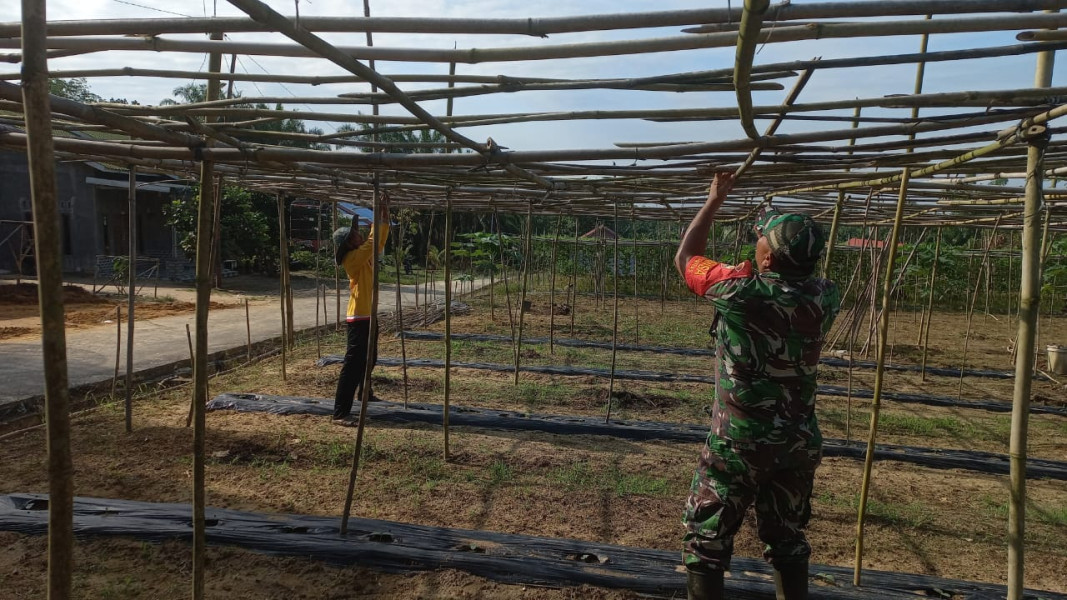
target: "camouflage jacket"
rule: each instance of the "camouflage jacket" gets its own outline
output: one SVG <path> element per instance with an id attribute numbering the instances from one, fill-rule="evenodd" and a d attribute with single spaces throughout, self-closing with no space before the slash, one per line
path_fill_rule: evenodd
<path id="1" fill-rule="evenodd" d="M 822 445 L 814 410 L 818 363 L 824 340 L 840 308 L 840 298 L 837 286 L 828 280 L 814 277 L 799 281 L 787 281 L 775 272 L 758 273 L 749 260 L 735 266 L 721 263 L 697 255 L 688 262 L 685 274 L 686 283 L 693 292 L 710 300 L 717 311 L 717 324 L 713 333 L 716 339 L 718 364 L 711 433 L 739 444 L 794 444 L 801 442 L 809 446 Z"/>

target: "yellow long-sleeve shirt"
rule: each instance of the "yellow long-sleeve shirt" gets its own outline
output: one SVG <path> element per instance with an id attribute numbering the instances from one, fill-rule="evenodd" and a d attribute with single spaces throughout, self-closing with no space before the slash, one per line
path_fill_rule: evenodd
<path id="1" fill-rule="evenodd" d="M 380 229 L 381 239 L 375 252 L 375 237 L 373 229 L 366 240 L 357 249 L 350 251 L 344 256 L 342 264 L 349 278 L 350 296 L 346 316 L 346 321 L 351 322 L 370 318 L 372 307 L 373 273 L 373 261 L 377 253 L 384 250 L 389 231 L 389 224 L 384 224 L 375 229 Z"/>

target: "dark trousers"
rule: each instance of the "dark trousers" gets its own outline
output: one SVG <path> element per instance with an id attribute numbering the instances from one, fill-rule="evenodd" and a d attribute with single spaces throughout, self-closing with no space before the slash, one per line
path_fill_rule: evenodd
<path id="1" fill-rule="evenodd" d="M 366 372 L 368 351 L 371 346 L 370 333 L 370 319 L 348 322 L 347 341 L 347 347 L 344 363 L 339 378 L 336 391 L 333 418 L 340 419 L 349 417 L 356 393 L 361 390 Z M 374 344 L 375 355 L 373 359 L 376 363 L 376 344 Z"/>

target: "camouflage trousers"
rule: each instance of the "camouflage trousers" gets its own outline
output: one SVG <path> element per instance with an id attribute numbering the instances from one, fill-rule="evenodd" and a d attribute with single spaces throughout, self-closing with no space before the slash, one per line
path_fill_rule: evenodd
<path id="1" fill-rule="evenodd" d="M 709 434 L 701 455 L 686 505 L 683 521 L 687 531 L 683 541 L 683 559 L 687 568 L 699 569 L 728 570 L 733 550 L 733 539 L 742 524 L 748 507 L 754 503 L 758 537 L 765 544 L 764 558 L 775 565 L 806 561 L 812 551 L 803 532 L 810 518 L 812 489 L 815 471 L 821 459 L 821 447 L 803 439 L 791 444 L 768 445 L 736 442 Z"/>

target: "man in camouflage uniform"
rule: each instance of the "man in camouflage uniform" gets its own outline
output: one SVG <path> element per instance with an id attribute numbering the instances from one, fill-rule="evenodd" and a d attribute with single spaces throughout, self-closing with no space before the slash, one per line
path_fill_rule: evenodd
<path id="1" fill-rule="evenodd" d="M 757 220 L 756 260 L 732 266 L 703 257 L 713 217 L 733 186 L 733 175 L 717 174 L 707 201 L 686 231 L 674 261 L 691 291 L 710 300 L 717 311 L 714 328 L 718 360 L 711 429 L 701 454 L 685 510 L 684 562 L 687 568 L 689 600 L 723 599 L 723 572 L 729 569 L 734 537 L 750 504 L 755 504 L 758 534 L 765 545 L 764 557 L 774 566 L 778 600 L 806 600 L 808 560 L 811 550 L 803 531 L 810 517 L 810 500 L 815 470 L 820 461 L 822 440 L 814 410 L 818 361 L 825 337 L 840 307 L 839 291 L 832 282 L 812 276 L 826 241 L 821 229 L 809 217 L 766 210 Z"/>

